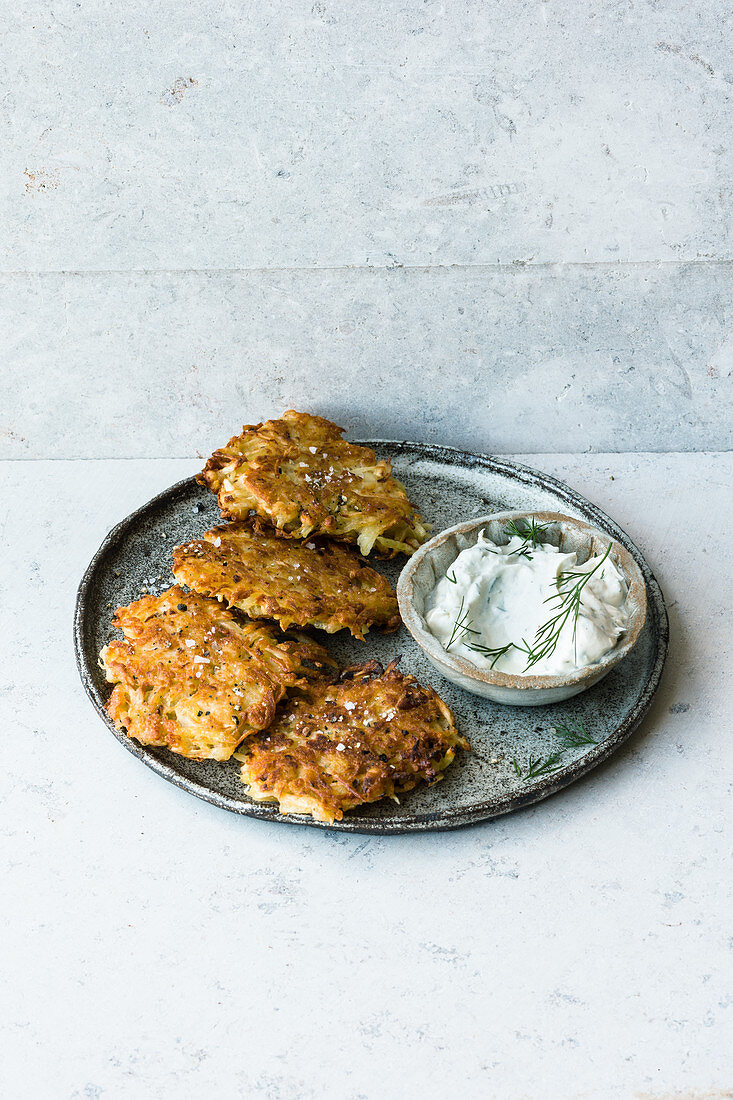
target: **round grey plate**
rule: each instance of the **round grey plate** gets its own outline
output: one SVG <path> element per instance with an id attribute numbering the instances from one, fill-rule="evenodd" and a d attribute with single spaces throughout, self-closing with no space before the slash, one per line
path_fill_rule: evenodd
<path id="1" fill-rule="evenodd" d="M 647 582 L 648 618 L 636 647 L 603 681 L 580 696 L 552 706 L 525 708 L 504 707 L 466 692 L 440 677 L 404 628 L 387 636 L 372 631 L 364 641 L 316 632 L 341 665 L 374 658 L 385 664 L 399 655 L 402 670 L 433 686 L 453 710 L 459 729 L 468 737 L 473 751 L 459 754 L 441 782 L 409 792 L 399 805 L 386 801 L 346 815 L 333 829 L 367 833 L 399 833 L 450 828 L 485 820 L 540 800 L 576 780 L 606 758 L 633 732 L 647 710 L 660 681 L 668 644 L 667 614 L 660 588 L 639 550 L 607 516 L 559 481 L 508 460 L 415 443 L 367 441 L 379 454 L 388 456 L 411 498 L 435 532 L 464 519 L 504 510 L 555 510 L 586 520 L 621 542 L 637 560 Z M 115 634 L 111 626 L 112 611 L 148 592 L 157 594 L 174 582 L 169 570 L 173 546 L 199 536 L 221 519 L 214 496 L 190 478 L 171 487 L 118 524 L 106 538 L 81 580 L 75 614 L 75 643 L 78 668 L 87 693 L 109 729 L 127 749 L 164 778 L 195 795 L 234 812 L 273 821 L 326 827 L 304 815 L 281 816 L 273 804 L 255 803 L 247 797 L 235 762 L 194 762 L 161 749 L 142 746 L 115 729 L 104 708 L 111 689 L 98 665 L 98 652 Z M 597 744 L 564 751 L 558 771 L 527 781 L 516 774 L 514 760 L 524 775 L 530 757 L 543 758 L 560 747 L 553 726 L 566 719 L 580 719 Z M 375 565 L 395 583 L 403 560 Z"/>

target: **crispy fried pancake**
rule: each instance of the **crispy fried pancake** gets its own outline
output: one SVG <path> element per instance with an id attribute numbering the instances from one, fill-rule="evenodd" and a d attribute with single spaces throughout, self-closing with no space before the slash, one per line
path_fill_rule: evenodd
<path id="1" fill-rule="evenodd" d="M 451 711 L 431 688 L 421 686 L 412 676 L 400 674 L 392 664 L 385 672 L 376 661 L 343 673 L 339 683 L 315 682 L 291 695 L 278 711 L 274 724 L 266 731 L 247 740 L 235 757 L 242 762 L 241 776 L 251 797 L 258 801 L 277 801 L 281 813 L 304 813 L 328 824 L 341 819 L 345 810 L 414 788 L 422 780 L 433 783 L 453 760 L 456 748 L 469 746 L 456 730 Z"/>
<path id="2" fill-rule="evenodd" d="M 241 435 L 233 437 L 225 447 L 214 452 L 198 480 L 216 493 L 223 516 L 233 519 L 244 519 L 252 512 L 268 520 L 281 534 L 302 539 L 317 533 L 355 544 L 366 557 L 374 548 L 379 554 L 391 557 L 400 552 L 412 554 L 427 537 L 427 531 L 408 499 L 404 487 L 391 476 L 391 462 L 377 459 L 372 449 L 341 440 L 342 430 L 328 420 L 290 410 L 281 419 L 243 427 Z"/>
<path id="3" fill-rule="evenodd" d="M 270 725 L 278 702 L 289 686 L 305 684 L 325 664 L 333 664 L 324 649 L 308 638 L 285 639 L 273 625 L 249 622 L 217 603 L 174 586 L 158 597 L 148 596 L 116 611 L 115 625 L 123 631 L 124 639 L 112 641 L 102 651 L 100 662 L 114 688 L 106 708 L 118 727 L 143 744 L 166 747 L 182 755 L 198 759 L 227 760 L 243 738 Z"/>
<path id="4" fill-rule="evenodd" d="M 350 547 L 320 539 L 304 541 L 277 537 L 273 529 L 244 523 L 233 523 L 217 527 L 205 534 L 204 538 L 175 548 L 173 571 L 176 579 L 200 594 L 219 599 L 256 619 L 271 618 L 278 620 L 282 628 L 311 625 L 332 633 L 347 627 L 354 636 L 362 639 L 372 624 L 389 631 L 396 629 L 400 622 L 396 597 L 388 581 L 368 565 Z"/>

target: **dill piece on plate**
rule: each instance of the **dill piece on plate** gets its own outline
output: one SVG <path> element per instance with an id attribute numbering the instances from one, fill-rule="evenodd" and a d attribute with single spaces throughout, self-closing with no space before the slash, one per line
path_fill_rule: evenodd
<path id="1" fill-rule="evenodd" d="M 280 419 L 243 427 L 242 432 L 210 457 L 198 480 L 216 494 L 222 513 L 226 518 L 244 520 L 253 513 L 267 520 L 284 537 L 304 538 L 319 534 L 356 545 L 366 557 L 372 550 L 384 557 L 413 553 L 429 534 L 400 483 L 393 477 L 390 460 L 378 459 L 370 448 L 342 440 L 342 429 L 325 419 L 290 410 Z"/>
<path id="2" fill-rule="evenodd" d="M 559 770 L 561 766 L 562 751 L 556 751 L 545 757 L 536 757 L 531 754 L 525 769 L 517 762 L 516 758 L 512 758 L 512 764 L 517 777 L 525 781 L 540 777 L 544 775 L 551 774 Z"/>
<path id="3" fill-rule="evenodd" d="M 468 742 L 457 732 L 451 711 L 432 688 L 421 686 L 414 677 L 401 674 L 392 663 L 385 671 L 374 661 L 342 672 L 338 682 L 313 681 L 304 689 L 292 693 L 281 707 L 271 728 L 247 740 L 235 757 L 242 762 L 241 776 L 253 800 L 278 802 L 281 814 L 302 813 L 329 824 L 341 819 L 346 810 L 387 797 L 395 799 L 421 782 L 435 783 L 454 758 L 457 747 L 468 749 Z"/>
<path id="4" fill-rule="evenodd" d="M 305 636 L 285 637 L 273 625 L 251 622 L 215 602 L 175 586 L 157 597 L 147 596 L 116 611 L 114 623 L 123 632 L 123 640 L 113 640 L 101 652 L 100 663 L 114 687 L 106 709 L 117 726 L 142 744 L 163 747 L 193 759 L 227 760 L 244 738 L 267 727 L 274 717 L 276 705 L 290 687 L 303 686 L 332 662 L 323 647 Z"/>
<path id="5" fill-rule="evenodd" d="M 574 719 L 569 718 L 554 727 L 555 733 L 564 748 L 575 748 L 587 745 L 594 745 L 598 743 L 597 739 L 593 737 L 588 733 L 582 720 L 578 718 Z"/>
<path id="6" fill-rule="evenodd" d="M 331 633 L 345 628 L 361 640 L 372 625 L 391 632 L 401 625 L 396 596 L 388 581 L 368 565 L 348 546 L 317 538 L 304 540 L 284 539 L 262 523 L 237 522 L 216 527 L 202 538 L 174 549 L 173 571 L 177 580 L 203 595 L 216 598 L 256 619 L 269 618 L 277 620 L 283 628 L 313 626 Z"/>

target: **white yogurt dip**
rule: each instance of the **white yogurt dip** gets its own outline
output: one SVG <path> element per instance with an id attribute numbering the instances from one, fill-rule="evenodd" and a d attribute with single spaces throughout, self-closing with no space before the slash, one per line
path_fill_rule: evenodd
<path id="1" fill-rule="evenodd" d="M 497 546 L 481 534 L 476 545 L 461 552 L 430 594 L 425 617 L 428 628 L 448 652 L 468 660 L 477 667 L 521 675 L 565 675 L 594 664 L 615 647 L 628 622 L 625 604 L 628 591 L 626 583 L 608 555 L 596 555 L 579 566 L 576 553 L 562 553 L 553 545 L 513 536 L 505 546 Z"/>

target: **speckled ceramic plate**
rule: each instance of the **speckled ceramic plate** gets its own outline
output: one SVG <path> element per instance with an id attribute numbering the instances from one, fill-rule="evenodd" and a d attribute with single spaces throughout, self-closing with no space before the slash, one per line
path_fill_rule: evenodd
<path id="1" fill-rule="evenodd" d="M 400 806 L 388 801 L 346 815 L 343 821 L 329 828 L 366 833 L 395 833 L 444 829 L 492 818 L 545 798 L 574 781 L 611 755 L 639 724 L 659 684 L 667 649 L 669 624 L 660 588 L 639 550 L 608 517 L 558 480 L 504 459 L 413 443 L 369 441 L 379 454 L 391 457 L 396 474 L 435 533 L 461 520 L 503 510 L 552 510 L 586 520 L 622 543 L 638 562 L 647 584 L 648 612 L 645 626 L 633 651 L 599 684 L 562 704 L 528 708 L 506 707 L 470 694 L 441 678 L 404 628 L 393 634 L 370 633 L 364 644 L 350 637 L 318 635 L 342 665 L 376 657 L 385 664 L 399 655 L 401 668 L 434 687 L 454 711 L 458 726 L 471 742 L 472 752 L 460 753 L 443 780 L 432 787 L 421 787 L 403 797 Z M 75 617 L 75 641 L 78 666 L 84 686 L 104 722 L 125 748 L 164 778 L 195 795 L 228 810 L 261 819 L 326 827 L 303 815 L 280 816 L 274 805 L 252 802 L 247 796 L 235 762 L 193 762 L 164 750 L 141 746 L 115 729 L 103 708 L 110 690 L 97 661 L 100 649 L 114 634 L 109 621 L 114 609 L 148 592 L 157 594 L 174 582 L 170 572 L 171 550 L 178 544 L 199 536 L 220 519 L 214 496 L 190 478 L 171 487 L 114 527 L 87 568 L 79 589 Z M 545 757 L 559 747 L 553 726 L 566 719 L 581 719 L 597 744 L 564 751 L 557 771 L 529 780 L 516 775 L 514 760 L 524 775 L 530 757 Z M 404 559 L 391 563 L 374 563 L 395 583 Z"/>

